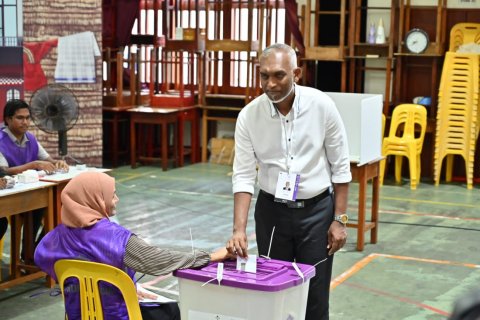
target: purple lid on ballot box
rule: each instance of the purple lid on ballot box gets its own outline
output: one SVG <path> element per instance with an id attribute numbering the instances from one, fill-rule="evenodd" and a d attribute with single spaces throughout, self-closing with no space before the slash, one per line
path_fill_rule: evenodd
<path id="1" fill-rule="evenodd" d="M 257 273 L 252 273 L 236 270 L 236 261 L 225 261 L 224 264 L 223 278 L 220 285 L 239 288 L 263 291 L 279 291 L 302 284 L 305 281 L 315 276 L 315 268 L 309 265 L 297 263 L 299 269 L 303 275 L 304 279 L 302 279 L 293 266 L 291 262 L 271 259 L 257 258 Z M 180 278 L 198 281 L 204 283 L 210 280 L 217 278 L 217 267 L 218 263 L 212 263 L 200 269 L 190 269 L 176 270 L 173 274 Z M 219 284 L 214 279 L 211 284 Z"/>

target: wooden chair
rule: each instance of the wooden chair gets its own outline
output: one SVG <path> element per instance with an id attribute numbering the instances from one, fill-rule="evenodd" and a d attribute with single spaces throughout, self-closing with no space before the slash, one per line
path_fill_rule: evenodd
<path id="1" fill-rule="evenodd" d="M 137 95 L 136 85 L 137 80 L 136 76 L 137 72 L 135 68 L 137 61 L 137 57 L 135 53 L 132 53 L 128 59 L 124 59 L 122 50 L 115 51 L 107 47 L 103 54 L 103 63 L 105 67 L 105 79 L 103 85 L 103 106 L 113 107 L 130 106 L 135 106 L 138 100 Z M 124 63 L 128 63 L 129 67 L 130 85 L 129 91 L 124 91 L 123 78 Z"/>
<path id="2" fill-rule="evenodd" d="M 67 278 L 77 278 L 79 283 L 80 301 L 82 319 L 94 319 L 103 320 L 103 312 L 99 287 L 99 282 L 107 282 L 117 287 L 123 296 L 128 313 L 129 319 L 142 319 L 135 286 L 131 278 L 123 271 L 115 267 L 106 264 L 77 260 L 64 259 L 56 262 L 54 268 L 64 299 L 64 283 Z"/>
<path id="3" fill-rule="evenodd" d="M 259 82 L 256 76 L 257 60 L 261 52 L 261 46 L 264 41 L 262 29 L 271 31 L 271 20 L 264 21 L 264 14 L 272 14 L 267 9 L 263 1 L 247 1 L 235 3 L 235 1 L 210 1 L 205 2 L 206 14 L 206 27 L 205 58 L 203 62 L 205 66 L 203 75 L 206 89 L 206 96 L 225 95 L 235 95 L 243 96 L 245 105 L 260 94 Z M 257 29 L 254 28 L 254 21 L 258 21 Z M 243 11 L 247 12 L 246 17 L 239 13 Z M 207 105 L 206 101 L 201 101 L 201 105 Z M 241 36 L 245 32 L 245 38 Z"/>

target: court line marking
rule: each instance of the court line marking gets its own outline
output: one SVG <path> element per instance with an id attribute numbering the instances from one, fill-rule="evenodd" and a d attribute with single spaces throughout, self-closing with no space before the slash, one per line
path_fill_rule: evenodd
<path id="1" fill-rule="evenodd" d="M 379 210 L 379 213 L 393 214 L 398 215 L 411 215 L 423 217 L 429 217 L 433 218 L 444 219 L 460 221 L 480 221 L 480 218 L 470 217 L 456 217 L 441 215 L 429 213 L 425 213 L 408 211 L 385 210 L 384 210 Z"/>
<path id="2" fill-rule="evenodd" d="M 474 204 L 470 204 L 450 202 L 433 201 L 429 200 L 424 200 L 408 198 L 402 198 L 385 196 L 381 196 L 381 200 L 389 200 L 400 201 L 405 202 L 405 201 L 409 202 L 418 203 L 423 203 L 431 205 L 448 206 L 464 207 L 471 208 L 478 208 L 479 206 Z"/>
<path id="3" fill-rule="evenodd" d="M 460 221 L 480 221 L 480 218 L 472 217 L 455 217 L 430 213 L 426 213 L 411 211 L 388 210 L 384 209 L 379 209 L 379 214 L 384 213 L 384 214 L 405 215 L 409 215 L 423 217 L 428 217 L 440 219 Z M 350 212 L 355 212 L 355 210 L 358 210 L 358 207 L 353 206 L 349 206 L 348 208 Z M 371 207 L 367 207 L 365 212 L 367 212 L 371 211 Z M 351 219 L 354 220 L 356 219 Z"/>
<path id="4" fill-rule="evenodd" d="M 331 281 L 330 286 L 331 291 L 341 284 L 362 289 L 393 298 L 397 300 L 415 305 L 432 311 L 444 315 L 448 316 L 450 313 L 422 303 L 415 301 L 411 299 L 394 295 L 394 294 L 371 288 L 349 283 L 344 283 L 347 279 L 351 277 L 361 270 L 374 260 L 381 257 L 386 258 L 408 261 L 412 261 L 445 265 L 466 267 L 469 268 L 480 269 L 480 265 L 446 260 L 440 260 L 393 255 L 385 254 L 373 253 L 359 261 L 347 270 L 336 277 Z"/>
<path id="5" fill-rule="evenodd" d="M 362 269 L 372 261 L 377 258 L 381 257 L 400 260 L 404 260 L 421 262 L 439 264 L 457 266 L 461 266 L 471 268 L 476 268 L 480 269 L 480 265 L 459 262 L 446 260 L 439 260 L 420 258 L 404 256 L 391 255 L 387 254 L 373 253 L 366 257 L 356 263 L 349 269 L 344 272 L 331 281 L 331 290 L 335 289 L 338 285 L 342 283 L 349 278 Z"/>
<path id="6" fill-rule="evenodd" d="M 409 298 L 400 296 L 384 291 L 360 285 L 361 284 L 345 283 L 343 284 L 345 285 L 366 291 L 372 292 L 375 294 L 388 297 L 406 303 L 414 305 L 421 308 L 429 310 L 441 315 L 446 316 L 450 316 L 450 313 L 448 312 L 431 306 L 414 300 Z"/>

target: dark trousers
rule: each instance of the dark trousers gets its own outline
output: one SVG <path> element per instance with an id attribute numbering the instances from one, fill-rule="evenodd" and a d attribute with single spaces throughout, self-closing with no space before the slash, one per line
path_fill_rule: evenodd
<path id="1" fill-rule="evenodd" d="M 143 320 L 180 320 L 180 311 L 177 303 L 168 303 L 155 306 L 140 306 L 142 317 Z"/>
<path id="2" fill-rule="evenodd" d="M 316 275 L 310 281 L 306 315 L 306 320 L 314 320 L 329 319 L 329 292 L 332 270 L 333 256 L 328 256 L 327 246 L 328 242 L 328 230 L 333 220 L 334 210 L 333 194 L 304 208 L 289 208 L 284 204 L 273 201 L 260 192 L 256 204 L 255 210 L 256 236 L 259 255 L 267 255 L 272 231 L 275 227 L 270 253 L 270 258 L 288 261 L 293 261 L 313 265 L 328 257 L 326 261 L 316 265 Z"/>

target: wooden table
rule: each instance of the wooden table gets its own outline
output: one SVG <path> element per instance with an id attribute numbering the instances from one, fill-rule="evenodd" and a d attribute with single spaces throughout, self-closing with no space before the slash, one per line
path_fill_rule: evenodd
<path id="1" fill-rule="evenodd" d="M 61 223 L 61 194 L 63 190 L 69 181 L 74 177 L 83 172 L 108 172 L 112 169 L 96 168 L 88 167 L 84 169 L 80 170 L 75 167 L 77 166 L 70 166 L 69 172 L 65 173 L 56 173 L 52 175 L 47 175 L 39 179 L 42 181 L 55 183 L 53 187 L 53 205 L 54 203 L 53 212 L 53 219 L 54 227 Z"/>
<path id="2" fill-rule="evenodd" d="M 11 223 L 11 253 L 10 275 L 9 279 L 0 283 L 0 289 L 8 288 L 25 282 L 44 277 L 46 274 L 34 266 L 21 264 L 20 259 L 20 248 L 21 230 L 18 219 L 22 213 L 44 208 L 46 212 L 44 219 L 44 225 L 45 233 L 53 229 L 53 218 L 54 214 L 53 199 L 53 191 L 54 183 L 46 182 L 35 182 L 37 183 L 20 184 L 16 184 L 14 188 L 8 189 L 0 190 L 0 217 L 10 217 Z M 46 285 L 53 288 L 54 282 L 50 277 L 47 277 Z M 20 269 L 23 268 L 32 272 L 27 275 L 22 275 Z M 33 250 L 33 248 L 25 248 L 28 250 Z"/>
<path id="3" fill-rule="evenodd" d="M 358 213 L 358 219 L 357 223 L 348 222 L 346 227 L 357 228 L 357 244 L 356 249 L 359 251 L 363 251 L 364 247 L 365 237 L 364 233 L 370 230 L 371 243 L 373 244 L 377 243 L 378 227 L 379 195 L 379 173 L 380 159 L 361 165 L 357 165 L 359 163 L 351 162 L 350 167 L 352 175 L 352 180 L 359 182 Z M 372 180 L 372 196 L 371 217 L 371 221 L 367 224 L 366 219 L 367 184 L 369 180 Z"/>
<path id="4" fill-rule="evenodd" d="M 168 162 L 170 159 L 168 158 L 169 140 L 169 125 L 172 125 L 174 129 L 173 131 L 174 141 L 173 151 L 174 155 L 173 159 L 177 167 L 179 165 L 178 156 L 178 138 L 177 134 L 178 116 L 181 108 L 164 108 L 138 107 L 127 110 L 130 112 L 130 128 L 131 168 L 137 168 L 137 132 L 136 134 L 137 124 L 151 124 L 160 126 L 161 134 L 161 158 L 148 157 L 144 156 L 138 156 L 139 160 L 161 160 L 162 166 L 162 170 L 166 171 L 168 167 Z"/>
<path id="5" fill-rule="evenodd" d="M 201 106 L 202 112 L 202 137 L 201 143 L 202 147 L 201 162 L 207 162 L 208 126 L 208 121 L 221 121 L 236 122 L 238 114 L 242 109 L 242 107 L 213 106 Z"/>
<path id="6" fill-rule="evenodd" d="M 115 168 L 118 164 L 119 156 L 123 154 L 127 154 L 129 150 L 128 145 L 129 132 L 128 134 L 129 127 L 128 124 L 129 119 L 129 115 L 126 111 L 133 106 L 109 107 L 105 106 L 102 108 L 103 112 L 103 124 L 111 123 L 111 139 L 109 140 L 105 139 L 105 133 L 104 136 L 104 141 L 111 141 L 111 145 L 106 149 L 104 145 L 104 153 L 107 149 L 111 150 L 112 160 L 112 167 Z M 104 133 L 108 131 L 104 126 Z M 125 140 L 118 139 L 123 137 Z"/>

